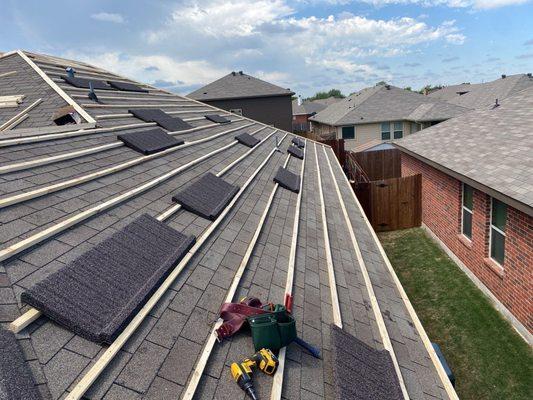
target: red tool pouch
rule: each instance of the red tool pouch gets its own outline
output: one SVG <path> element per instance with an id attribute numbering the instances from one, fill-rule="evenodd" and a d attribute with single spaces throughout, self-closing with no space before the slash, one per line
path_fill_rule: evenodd
<path id="1" fill-rule="evenodd" d="M 239 303 L 224 303 L 220 310 L 220 316 L 225 322 L 216 330 L 217 336 L 219 341 L 231 336 L 240 330 L 243 325 L 246 321 L 246 318 L 250 316 L 262 314 L 270 312 L 270 310 L 264 308 L 264 306 L 258 298 L 245 298 Z"/>

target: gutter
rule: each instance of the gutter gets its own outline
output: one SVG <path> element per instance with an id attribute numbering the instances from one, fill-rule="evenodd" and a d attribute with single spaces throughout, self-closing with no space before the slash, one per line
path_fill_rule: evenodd
<path id="1" fill-rule="evenodd" d="M 448 175 L 469 185 L 470 186 L 491 196 L 522 212 L 531 217 L 533 217 L 533 207 L 530 206 L 481 183 L 469 177 L 459 173 L 436 162 L 422 156 L 402 146 L 396 142 L 391 143 L 401 151 L 443 172 Z"/>

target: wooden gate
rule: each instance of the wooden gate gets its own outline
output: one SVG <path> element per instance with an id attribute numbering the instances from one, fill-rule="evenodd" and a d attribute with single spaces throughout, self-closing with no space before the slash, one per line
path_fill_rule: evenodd
<path id="1" fill-rule="evenodd" d="M 365 183 L 359 183 L 355 189 L 358 197 L 375 231 L 388 231 L 421 226 L 421 174 L 400 178 L 395 178 Z"/>
<path id="2" fill-rule="evenodd" d="M 401 152 L 397 149 L 388 149 L 386 150 L 368 151 L 352 153 L 358 163 L 365 172 L 370 181 L 401 177 Z"/>

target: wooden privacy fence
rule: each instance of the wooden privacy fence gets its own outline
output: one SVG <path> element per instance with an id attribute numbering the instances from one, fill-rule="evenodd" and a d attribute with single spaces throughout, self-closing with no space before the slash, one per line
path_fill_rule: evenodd
<path id="1" fill-rule="evenodd" d="M 324 143 L 332 147 L 333 150 L 338 159 L 341 166 L 345 165 L 346 158 L 346 154 L 344 146 L 344 139 L 324 139 L 326 140 L 321 139 L 320 142 Z"/>
<path id="2" fill-rule="evenodd" d="M 365 172 L 371 182 L 372 181 L 401 177 L 401 155 L 399 149 L 389 149 L 385 150 L 381 150 L 352 153 L 358 163 Z"/>
<path id="3" fill-rule="evenodd" d="M 388 231 L 416 227 L 421 225 L 421 191 L 422 183 L 421 174 L 411 176 L 367 182 L 368 183 L 359 183 L 354 189 L 361 204 L 375 231 Z"/>

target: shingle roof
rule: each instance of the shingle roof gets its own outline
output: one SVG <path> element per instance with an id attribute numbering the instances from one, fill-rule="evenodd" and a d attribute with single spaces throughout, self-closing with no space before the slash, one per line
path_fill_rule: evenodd
<path id="1" fill-rule="evenodd" d="M 394 273 L 331 149 L 307 140 L 304 161 L 286 155 L 294 135 L 140 83 L 149 93 L 96 90 L 100 104 L 87 99 L 87 90 L 73 87 L 61 79 L 66 66 L 74 66 L 78 76 L 104 80 L 130 80 L 85 64 L 22 51 L 0 58 L 0 66 L 9 61 L 10 67 L 22 72 L 32 59 L 37 70 L 59 86 L 60 93 L 86 111 L 98 124 L 97 128 L 69 124 L 68 131 L 58 133 L 35 117 L 32 130 L 14 129 L 2 133 L 0 147 L 0 324 L 5 327 L 28 309 L 20 302 L 21 292 L 61 269 L 144 213 L 157 217 L 173 229 L 198 238 L 195 245 L 159 289 L 163 295 L 152 308 L 142 308 L 143 321 L 131 328 L 133 335 L 118 347 L 110 362 L 85 394 L 85 398 L 147 399 L 178 398 L 187 385 L 213 325 L 217 313 L 234 280 L 238 283 L 232 297 L 257 296 L 266 301 L 283 302 L 290 263 L 294 266 L 293 310 L 299 335 L 322 350 L 323 360 L 315 360 L 295 345 L 288 346 L 283 392 L 284 398 L 331 398 L 334 391 L 328 335 L 333 314 L 326 248 L 330 250 L 344 329 L 374 349 L 383 350 L 386 336 L 390 338 L 407 391 L 412 398 L 448 398 L 449 383 L 442 379 L 433 350 Z M 95 363 L 112 350 L 89 341 L 42 316 L 17 335 L 40 391 L 48 398 L 57 399 L 80 387 L 78 383 Z M 186 143 L 146 157 L 118 142 L 117 134 L 153 129 L 155 122 L 145 122 L 128 113 L 129 108 L 159 108 L 190 123 L 194 128 L 170 133 Z M 171 196 L 210 171 L 222 177 L 227 182 L 242 188 L 218 219 L 212 222 L 176 205 Z M 227 365 L 253 353 L 250 337 L 244 333 L 215 346 L 198 387 L 198 398 L 240 397 L 243 393 L 229 377 Z M 273 178 L 284 163 L 289 171 L 303 176 L 300 194 L 275 186 Z M 254 378 L 260 397 L 268 398 L 273 380 L 258 374 Z M 262 141 L 252 148 L 239 144 L 233 137 L 247 131 Z M 221 114 L 232 120 L 229 124 L 214 124 L 205 119 L 206 114 Z M 251 253 L 241 280 L 237 273 L 250 248 Z M 33 91 L 22 80 L 13 82 L 28 96 Z M 318 192 L 318 177 L 322 177 L 325 209 Z M 350 239 L 350 229 L 355 232 L 361 259 Z M 370 288 L 375 294 L 380 310 L 371 307 Z M 375 319 L 383 314 L 386 331 L 380 330 Z M 361 272 L 364 266 L 368 271 L 370 282 L 367 287 Z M 35 80 L 35 90 L 41 90 L 41 81 Z M 294 225 L 298 201 L 300 214 Z M 343 219 L 342 206 L 348 211 Z"/>
<path id="2" fill-rule="evenodd" d="M 329 97 L 325 99 L 318 99 L 310 101 L 303 101 L 301 105 L 298 105 L 298 100 L 296 99 L 292 101 L 292 111 L 293 115 L 310 115 L 314 113 L 318 113 L 328 107 L 329 105 L 334 104 L 342 100 L 341 98 Z"/>
<path id="3" fill-rule="evenodd" d="M 289 96 L 295 94 L 289 90 L 254 77 L 241 72 L 233 72 L 225 76 L 194 91 L 186 96 L 200 101 L 229 99 L 242 98 L 266 97 L 277 96 Z"/>
<path id="4" fill-rule="evenodd" d="M 526 74 L 517 74 L 495 80 L 490 82 L 474 84 L 463 84 L 450 86 L 436 91 L 429 94 L 428 97 L 442 99 L 457 105 L 469 108 L 478 108 L 494 104 L 496 99 L 500 101 L 519 92 L 524 89 L 533 86 L 533 77 Z"/>
<path id="5" fill-rule="evenodd" d="M 377 86 L 364 89 L 328 107 L 310 119 L 317 122 L 335 126 L 371 123 L 375 122 L 401 120 L 410 120 L 419 122 L 440 121 L 451 118 L 466 112 L 467 108 L 447 103 L 438 99 L 433 99 L 415 92 L 388 85 L 377 85 Z"/>
<path id="6" fill-rule="evenodd" d="M 531 215 L 533 211 L 533 177 L 532 172 L 533 136 L 530 131 L 533 121 L 533 86 L 501 101 L 498 107 L 491 106 L 476 110 L 421 131 L 417 134 L 394 142 L 401 149 L 434 163 L 438 166 L 472 181 L 482 189 L 486 187 L 495 191 L 494 195 L 507 202 L 515 200 L 513 206 L 518 207 Z"/>

